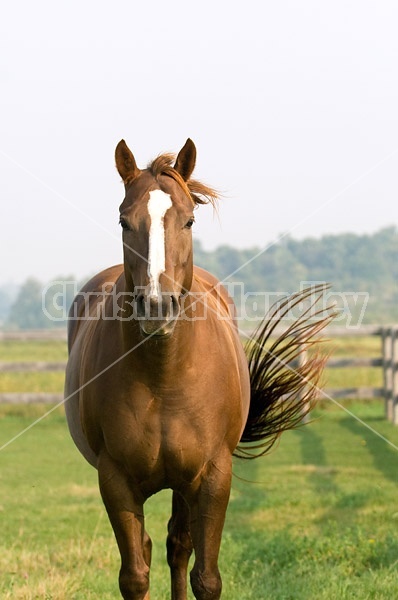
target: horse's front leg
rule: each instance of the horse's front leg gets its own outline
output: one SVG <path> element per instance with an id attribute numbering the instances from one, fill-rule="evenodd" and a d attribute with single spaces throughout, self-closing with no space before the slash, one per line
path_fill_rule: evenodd
<path id="1" fill-rule="evenodd" d="M 121 557 L 121 567 L 119 577 L 119 585 L 122 596 L 126 600 L 149 600 L 149 572 L 151 553 L 151 541 L 144 528 L 143 500 L 138 493 L 134 491 L 129 483 L 127 475 L 122 467 L 112 460 L 104 450 L 100 455 L 98 463 L 99 483 L 101 493 L 117 542 Z"/>
<path id="2" fill-rule="evenodd" d="M 187 571 L 189 559 L 193 549 L 191 536 L 189 530 L 190 512 L 187 504 L 181 495 L 177 492 L 173 492 L 172 507 L 172 515 L 168 525 L 167 550 L 167 557 L 171 575 L 171 596 L 172 600 L 186 600 L 187 596 Z"/>
<path id="3" fill-rule="evenodd" d="M 221 595 L 222 584 L 218 566 L 218 558 L 226 512 L 230 493 L 232 466 L 232 459 L 230 451 L 226 450 L 216 460 L 208 464 L 202 475 L 200 484 L 193 496 L 191 506 L 191 521 L 190 526 L 195 556 L 195 562 L 191 574 L 191 584 L 196 600 L 218 600 Z"/>

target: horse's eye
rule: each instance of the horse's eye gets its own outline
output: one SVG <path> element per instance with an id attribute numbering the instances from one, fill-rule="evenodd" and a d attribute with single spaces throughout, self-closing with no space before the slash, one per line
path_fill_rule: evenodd
<path id="1" fill-rule="evenodd" d="M 121 216 L 119 222 L 124 231 L 125 230 L 130 230 L 130 228 L 128 222 L 122 217 Z"/>
<path id="2" fill-rule="evenodd" d="M 191 217 L 188 221 L 185 226 L 185 228 L 190 229 L 191 229 L 193 225 L 195 220 L 194 217 Z"/>

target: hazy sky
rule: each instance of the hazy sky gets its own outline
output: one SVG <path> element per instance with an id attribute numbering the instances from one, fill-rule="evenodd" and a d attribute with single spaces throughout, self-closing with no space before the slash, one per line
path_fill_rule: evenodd
<path id="1" fill-rule="evenodd" d="M 217 219 L 209 206 L 199 207 L 194 233 L 209 250 L 220 244 L 264 247 L 288 231 L 296 238 L 351 231 L 363 234 L 398 222 L 398 4 L 393 1 L 219 1 L 183 2 L 83 1 L 15 0 L 2 8 L 0 27 L 0 54 L 1 102 L 0 125 L 1 261 L 0 282 L 24 280 L 29 274 L 47 280 L 60 274 L 86 275 L 122 260 L 118 211 L 124 188 L 114 166 L 114 147 L 124 137 L 141 167 L 163 150 L 178 151 L 189 135 L 198 149 L 196 176 L 225 192 Z"/>

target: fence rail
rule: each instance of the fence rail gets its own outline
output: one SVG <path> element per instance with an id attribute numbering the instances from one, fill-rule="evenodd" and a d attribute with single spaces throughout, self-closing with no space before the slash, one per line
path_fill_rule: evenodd
<path id="1" fill-rule="evenodd" d="M 66 362 L 41 362 L 27 361 L 25 362 L 0 362 L 0 372 L 45 372 L 64 371 L 66 367 Z"/>
<path id="2" fill-rule="evenodd" d="M 383 387 L 325 388 L 324 393 L 325 397 L 340 398 L 357 398 L 361 399 L 384 398 L 386 418 L 398 426 L 398 325 L 385 327 L 375 326 L 368 326 L 353 330 L 331 327 L 327 330 L 326 336 L 330 338 L 339 337 L 351 337 L 376 335 L 381 337 L 381 356 L 370 358 L 355 357 L 349 358 L 329 358 L 327 365 L 327 369 L 340 368 L 374 367 L 383 369 Z M 64 371 L 66 364 L 62 362 L 23 361 L 25 362 L 0 362 L 0 373 L 13 372 L 55 372 Z M 23 404 L 38 402 L 53 403 L 61 403 L 64 395 L 53 393 L 16 393 L 0 393 L 0 403 Z M 0 342 L 6 340 L 36 341 L 43 340 L 66 340 L 65 330 L 58 330 L 51 332 L 0 332 Z"/>
<path id="3" fill-rule="evenodd" d="M 0 404 L 11 404 L 15 405 L 28 404 L 40 403 L 49 404 L 58 404 L 62 403 L 64 398 L 64 394 L 60 393 L 49 393 L 45 392 L 29 393 L 18 392 L 14 393 L 0 393 Z"/>
<path id="4" fill-rule="evenodd" d="M 67 337 L 66 329 L 62 328 L 57 329 L 44 330 L 30 330 L 22 331 L 24 330 L 14 331 L 0 331 L 0 341 L 8 341 L 12 340 L 21 341 L 40 341 L 57 340 L 66 341 Z"/>

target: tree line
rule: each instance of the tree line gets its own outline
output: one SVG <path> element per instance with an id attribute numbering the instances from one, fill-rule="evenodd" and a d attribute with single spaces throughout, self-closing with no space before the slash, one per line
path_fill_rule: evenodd
<path id="1" fill-rule="evenodd" d="M 351 298 L 354 314 L 362 310 L 361 318 L 363 323 L 377 323 L 398 322 L 398 229 L 392 225 L 373 234 L 361 235 L 349 233 L 297 240 L 287 235 L 263 251 L 259 248 L 239 249 L 224 245 L 212 251 L 206 251 L 199 241 L 195 241 L 194 255 L 196 264 L 210 271 L 227 284 L 234 294 L 238 288 L 240 296 L 236 298 L 238 306 L 242 299 L 242 290 L 258 297 L 260 303 L 264 292 L 282 294 L 296 291 L 307 282 L 330 282 L 335 298 Z M 55 284 L 42 282 L 31 276 L 17 290 L 5 285 L 0 286 L 0 322 L 3 328 L 14 329 L 28 329 L 65 327 L 65 318 L 60 318 L 72 301 L 74 292 L 82 282 L 62 286 L 62 281 L 73 282 L 73 277 L 58 277 Z M 366 306 L 357 301 L 359 297 L 366 300 Z"/>

